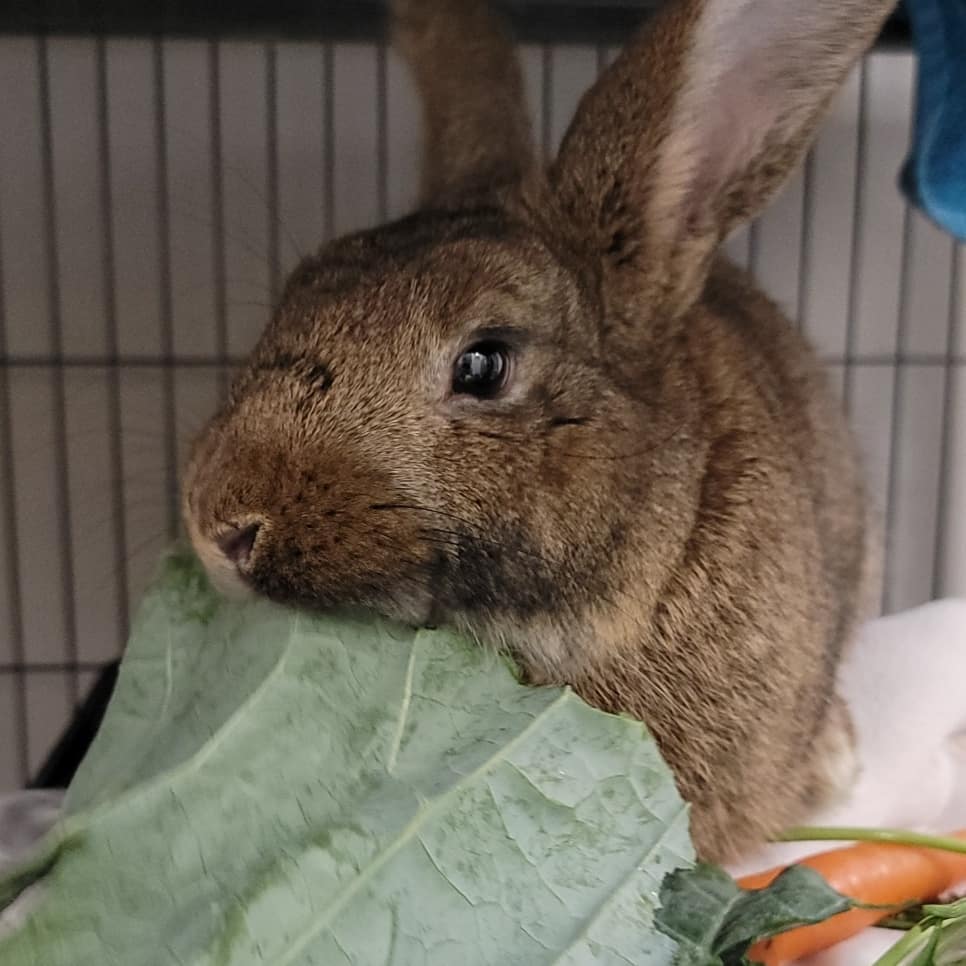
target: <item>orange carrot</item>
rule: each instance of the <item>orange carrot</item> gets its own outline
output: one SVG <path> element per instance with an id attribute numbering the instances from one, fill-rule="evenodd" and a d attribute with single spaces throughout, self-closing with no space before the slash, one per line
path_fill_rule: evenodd
<path id="1" fill-rule="evenodd" d="M 860 902 L 888 908 L 850 910 L 815 925 L 796 928 L 756 944 L 748 953 L 748 959 L 764 966 L 784 966 L 806 956 L 828 948 L 908 906 L 935 899 L 943 892 L 966 879 L 966 855 L 932 848 L 877 842 L 861 842 L 855 845 L 824 852 L 803 859 L 798 863 L 814 869 L 837 891 Z M 744 877 L 738 882 L 746 890 L 766 887 L 785 867 L 780 867 L 765 872 Z M 949 837 L 966 840 L 966 828 Z"/>

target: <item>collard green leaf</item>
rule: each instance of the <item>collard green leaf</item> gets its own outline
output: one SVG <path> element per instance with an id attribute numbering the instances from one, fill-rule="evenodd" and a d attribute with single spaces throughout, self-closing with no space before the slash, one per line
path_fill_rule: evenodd
<path id="1" fill-rule="evenodd" d="M 768 887 L 758 890 L 744 890 L 722 870 L 707 864 L 689 869 L 677 870 L 668 875 L 662 887 L 657 921 L 659 928 L 679 944 L 676 966 L 727 966 L 744 962 L 744 954 L 753 943 L 795 927 L 821 922 L 852 907 L 853 903 L 830 887 L 820 875 L 805 866 L 792 866 L 776 878 Z"/>
<path id="2" fill-rule="evenodd" d="M 652 922 L 664 873 L 691 862 L 686 810 L 653 742 L 639 723 L 593 711 L 568 691 L 523 687 L 502 659 L 442 632 L 415 631 L 369 617 L 312 617 L 263 603 L 222 605 L 192 560 L 175 557 L 144 602 L 104 725 L 68 796 L 65 817 L 45 846 L 44 900 L 25 927 L 0 944 L 2 966 L 455 966 L 537 966 L 541 964 L 670 966 L 675 946 Z"/>
<path id="3" fill-rule="evenodd" d="M 717 952 L 717 938 L 724 926 L 729 912 L 742 894 L 742 890 L 730 876 L 718 867 L 700 864 L 690 869 L 673 871 L 664 880 L 660 893 L 660 905 L 655 919 L 660 930 L 675 940 L 678 946 L 675 966 L 720 966 L 721 959 Z"/>
<path id="4" fill-rule="evenodd" d="M 764 889 L 745 891 L 734 904 L 717 939 L 717 947 L 726 958 L 736 950 L 744 951 L 750 943 L 776 935 L 793 927 L 818 923 L 852 908 L 854 902 L 830 887 L 824 879 L 811 868 L 796 865 L 789 868 Z"/>

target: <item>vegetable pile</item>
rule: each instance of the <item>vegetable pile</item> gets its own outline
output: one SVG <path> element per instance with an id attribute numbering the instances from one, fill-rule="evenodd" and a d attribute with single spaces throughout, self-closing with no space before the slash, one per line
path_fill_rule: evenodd
<path id="1" fill-rule="evenodd" d="M 685 806 L 653 741 L 640 723 L 591 709 L 567 690 L 524 687 L 505 660 L 444 632 L 411 630 L 367 615 L 308 616 L 262 602 L 226 605 L 213 595 L 193 557 L 171 556 L 143 605 L 102 730 L 69 791 L 63 818 L 29 861 L 0 882 L 0 910 L 31 888 L 41 899 L 21 929 L 0 939 L 2 966 L 377 966 L 521 966 L 603 964 L 642 966 L 731 966 L 744 962 L 750 945 L 794 927 L 854 913 L 853 904 L 804 865 L 783 872 L 761 890 L 747 891 L 715 867 L 694 866 Z M 933 962 L 962 935 L 956 907 L 936 907 L 903 941 L 931 944 Z"/>
<path id="2" fill-rule="evenodd" d="M 858 844 L 808 856 L 796 867 L 813 869 L 828 884 L 852 900 L 851 908 L 814 925 L 789 931 L 761 941 L 749 951 L 748 958 L 765 966 L 783 966 L 811 953 L 823 950 L 871 925 L 884 924 L 910 932 L 874 966 L 949 966 L 966 963 L 966 902 L 915 908 L 923 897 L 934 897 L 966 883 L 966 829 L 947 839 L 894 830 L 850 828 L 840 829 L 791 829 L 785 840 L 858 839 Z M 742 878 L 739 883 L 743 889 L 756 890 L 768 887 L 784 870 L 776 869 Z"/>

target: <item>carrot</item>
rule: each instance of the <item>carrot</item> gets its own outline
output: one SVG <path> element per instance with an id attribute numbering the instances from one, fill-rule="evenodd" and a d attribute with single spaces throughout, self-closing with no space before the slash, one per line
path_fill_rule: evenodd
<path id="1" fill-rule="evenodd" d="M 896 844 L 899 839 L 919 843 L 943 841 L 932 837 L 884 831 L 868 835 L 876 840 L 819 853 L 803 859 L 798 863 L 814 869 L 837 891 L 860 902 L 885 908 L 849 910 L 816 925 L 796 928 L 755 944 L 747 955 L 750 961 L 769 966 L 784 966 L 806 956 L 828 948 L 908 906 L 933 899 L 966 879 L 966 854 L 921 845 Z M 738 883 L 746 890 L 766 887 L 785 867 L 741 878 Z M 821 836 L 845 840 L 859 837 L 859 830 L 827 830 L 838 834 Z M 958 847 L 966 852 L 966 828 L 952 834 Z M 819 838 L 818 830 L 801 830 L 796 839 Z"/>

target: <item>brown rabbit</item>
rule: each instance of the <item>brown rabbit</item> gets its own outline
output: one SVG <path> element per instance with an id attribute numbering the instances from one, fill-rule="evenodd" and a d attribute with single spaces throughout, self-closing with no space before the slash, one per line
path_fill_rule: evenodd
<path id="1" fill-rule="evenodd" d="M 405 220 L 329 243 L 295 270 L 272 321 L 222 409 L 196 445 L 183 489 L 186 524 L 201 559 L 219 584 L 310 607 L 362 605 L 408 622 L 448 625 L 513 653 L 534 682 L 567 683 L 593 705 L 638 716 L 651 727 L 693 808 L 692 833 L 701 856 L 731 859 L 805 814 L 847 777 L 851 759 L 849 720 L 833 689 L 837 665 L 858 617 L 869 567 L 863 489 L 844 418 L 809 350 L 773 304 L 716 254 L 723 237 L 760 210 L 802 156 L 830 98 L 880 28 L 893 0 L 674 0 L 659 11 L 583 100 L 558 156 L 548 168 L 534 158 L 513 47 L 481 1 L 396 0 L 394 27 L 425 99 L 427 139 L 423 205 Z"/>

